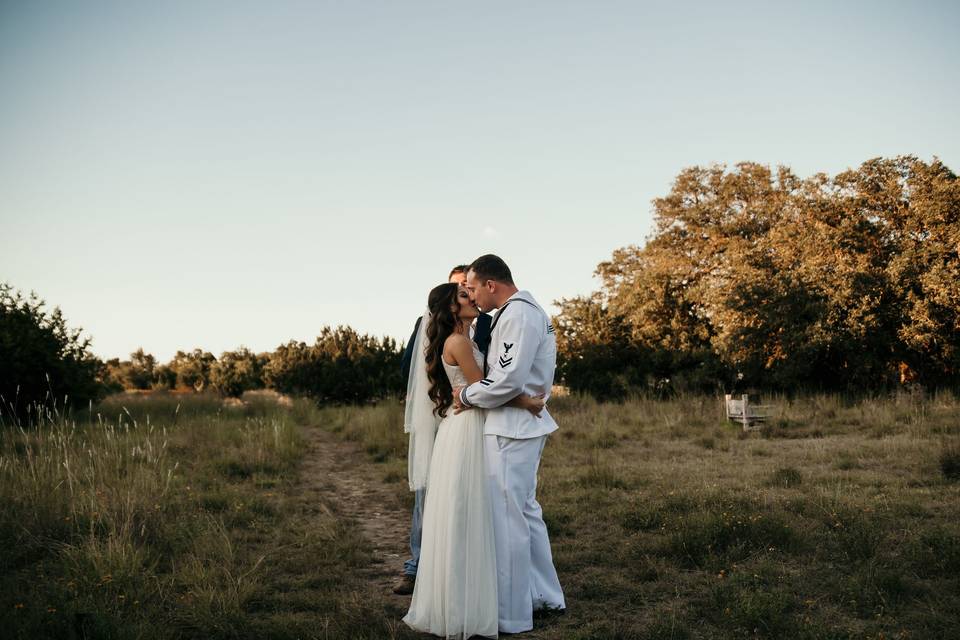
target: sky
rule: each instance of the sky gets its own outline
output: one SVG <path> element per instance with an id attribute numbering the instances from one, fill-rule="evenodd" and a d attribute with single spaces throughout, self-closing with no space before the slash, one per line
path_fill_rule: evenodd
<path id="1" fill-rule="evenodd" d="M 372 2 L 115 1 L 47 2 L 0 0 L 0 280 L 38 294 L 93 339 L 92 351 L 102 358 L 125 357 L 140 346 L 165 362 L 179 349 L 269 351 L 290 340 L 313 341 L 324 325 L 349 325 L 361 332 L 405 340 L 433 285 L 443 282 L 451 266 L 494 252 L 507 261 L 520 288 L 529 290 L 551 312 L 553 301 L 595 291 L 594 269 L 619 247 L 643 244 L 653 230 L 652 199 L 668 194 L 675 175 L 688 166 L 750 161 L 791 167 L 799 176 L 843 171 L 871 158 L 912 154 L 960 170 L 960 3 L 952 2 Z"/>

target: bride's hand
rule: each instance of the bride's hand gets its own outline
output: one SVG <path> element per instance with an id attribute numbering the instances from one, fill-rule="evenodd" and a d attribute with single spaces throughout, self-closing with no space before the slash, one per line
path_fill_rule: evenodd
<path id="1" fill-rule="evenodd" d="M 470 409 L 470 407 L 466 407 L 461 403 L 460 398 L 460 393 L 464 387 L 463 386 L 453 387 L 452 393 L 453 401 L 452 405 L 453 411 L 455 415 L 459 414 L 462 412 Z"/>
<path id="2" fill-rule="evenodd" d="M 524 408 L 535 416 L 539 418 L 542 411 L 545 405 L 545 394 L 538 394 L 534 396 L 530 396 L 524 395 Z"/>

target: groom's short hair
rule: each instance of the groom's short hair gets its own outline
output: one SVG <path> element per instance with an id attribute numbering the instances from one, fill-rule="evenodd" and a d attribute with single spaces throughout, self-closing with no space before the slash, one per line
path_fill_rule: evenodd
<path id="1" fill-rule="evenodd" d="M 482 281 L 493 280 L 513 285 L 514 284 L 511 272 L 506 263 L 498 256 L 491 254 L 487 254 L 475 259 L 468 269 L 474 271 L 478 279 Z"/>

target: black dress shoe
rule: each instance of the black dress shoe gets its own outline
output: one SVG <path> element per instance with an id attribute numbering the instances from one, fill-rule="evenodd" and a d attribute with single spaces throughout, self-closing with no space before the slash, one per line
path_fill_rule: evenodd
<path id="1" fill-rule="evenodd" d="M 392 589 L 393 593 L 400 595 L 410 595 L 414 592 L 415 576 L 408 575 L 404 575 L 397 580 Z"/>

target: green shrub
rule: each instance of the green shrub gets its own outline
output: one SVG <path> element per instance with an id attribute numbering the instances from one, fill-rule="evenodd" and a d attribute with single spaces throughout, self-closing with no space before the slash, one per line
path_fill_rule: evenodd
<path id="1" fill-rule="evenodd" d="M 30 419 L 37 421 L 42 413 L 57 412 L 70 407 L 83 407 L 105 395 L 107 389 L 103 382 L 105 371 L 102 363 L 88 351 L 92 339 L 81 337 L 81 329 L 70 329 L 58 307 L 49 312 L 44 308 L 46 303 L 32 292 L 27 298 L 7 283 L 0 283 L 0 425 L 5 421 L 20 423 Z"/>
<path id="2" fill-rule="evenodd" d="M 222 353 L 220 359 L 212 363 L 210 374 L 210 383 L 214 390 L 225 396 L 234 397 L 240 397 L 244 392 L 264 388 L 263 370 L 270 357 L 266 354 L 254 354 L 244 346 L 237 350 Z"/>
<path id="3" fill-rule="evenodd" d="M 400 373 L 401 350 L 392 338 L 377 339 L 366 334 L 361 335 L 351 328 L 342 326 L 335 329 L 325 326 L 313 346 L 309 346 L 302 342 L 290 342 L 280 346 L 272 353 L 264 371 L 264 380 L 268 386 L 282 393 L 294 395 L 307 395 L 322 404 L 359 404 L 402 393 L 407 385 Z"/>

